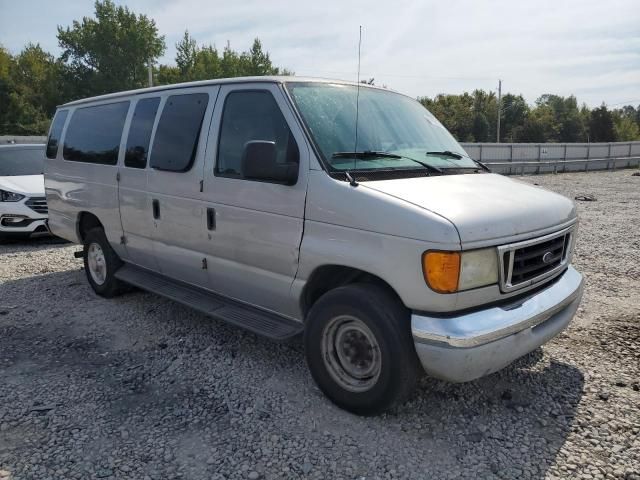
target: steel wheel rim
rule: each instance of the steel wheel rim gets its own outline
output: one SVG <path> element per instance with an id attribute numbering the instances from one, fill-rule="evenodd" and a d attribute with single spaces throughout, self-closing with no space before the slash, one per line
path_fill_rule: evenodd
<path id="1" fill-rule="evenodd" d="M 344 315 L 331 319 L 325 327 L 322 336 L 322 351 L 325 367 L 333 379 L 344 389 L 353 392 L 364 392 L 370 390 L 377 382 L 380 375 L 382 363 L 380 347 L 373 333 L 364 322 L 354 316 Z"/>
<path id="2" fill-rule="evenodd" d="M 93 280 L 96 284 L 101 285 L 105 283 L 107 271 L 106 262 L 103 250 L 99 244 L 95 243 L 91 243 L 88 248 L 87 255 L 87 261 L 89 272 Z"/>

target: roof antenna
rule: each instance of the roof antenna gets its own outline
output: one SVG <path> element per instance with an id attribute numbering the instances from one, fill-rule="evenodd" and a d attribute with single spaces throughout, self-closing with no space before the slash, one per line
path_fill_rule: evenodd
<path id="1" fill-rule="evenodd" d="M 359 102 L 360 80 L 361 51 L 362 30 L 362 26 L 359 26 L 359 33 L 358 56 L 357 83 L 356 109 L 355 128 L 355 137 L 354 152 L 357 152 L 358 140 L 358 129 L 359 107 Z M 357 169 L 357 156 L 355 159 Z"/>

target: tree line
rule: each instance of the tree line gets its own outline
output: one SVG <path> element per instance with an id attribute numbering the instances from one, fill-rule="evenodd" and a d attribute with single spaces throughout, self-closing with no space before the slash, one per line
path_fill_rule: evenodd
<path id="1" fill-rule="evenodd" d="M 500 104 L 501 119 L 500 142 L 606 142 L 640 140 L 640 105 L 636 108 L 630 105 L 617 109 L 610 109 L 605 105 L 591 109 L 584 104 L 579 106 L 575 96 L 562 97 L 558 95 L 546 94 L 539 97 L 533 106 L 528 105 L 522 95 L 507 94 L 502 97 Z M 498 100 L 495 93 L 482 90 L 476 90 L 471 93 L 464 93 L 460 95 L 438 95 L 434 98 L 420 97 L 419 101 L 432 112 L 459 141 L 472 142 L 496 142 L 497 135 Z"/>
<path id="2" fill-rule="evenodd" d="M 62 52 L 57 58 L 37 44 L 29 44 L 14 56 L 0 45 L 0 134 L 42 135 L 46 133 L 56 106 L 70 100 L 148 86 L 148 66 L 152 66 L 153 84 L 160 85 L 197 80 L 256 75 L 293 75 L 291 71 L 274 65 L 257 37 L 248 51 L 235 51 L 228 42 L 220 51 L 215 45 L 198 43 L 187 31 L 176 45 L 175 65 L 158 64 L 158 60 L 166 51 L 165 37 L 159 33 L 154 20 L 143 14 L 136 14 L 124 6 L 116 6 L 112 0 L 97 0 L 95 4 L 95 15 L 57 29 L 57 39 Z M 554 142 L 623 141 L 640 139 L 640 107 L 626 106 L 611 111 L 604 105 L 590 110 L 585 104 L 579 106 L 575 96 L 543 95 L 530 107 L 521 95 L 506 94 L 502 99 L 500 140 L 512 142 Z M 494 92 L 476 90 L 471 93 L 417 98 L 461 141 L 496 141 L 498 102 Z"/>

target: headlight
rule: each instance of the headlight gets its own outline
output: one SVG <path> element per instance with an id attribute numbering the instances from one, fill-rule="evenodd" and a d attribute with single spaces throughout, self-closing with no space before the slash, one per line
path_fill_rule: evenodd
<path id="1" fill-rule="evenodd" d="M 461 267 L 459 283 L 459 290 L 465 290 L 498 283 L 498 261 L 495 247 L 487 249 L 475 250 L 462 253 L 461 261 Z"/>
<path id="2" fill-rule="evenodd" d="M 19 201 L 24 198 L 24 195 L 18 194 L 16 193 L 3 190 L 0 190 L 0 201 L 3 202 L 15 202 Z"/>
<path id="3" fill-rule="evenodd" d="M 465 252 L 426 251 L 422 258 L 423 273 L 426 282 L 431 289 L 440 293 L 452 293 L 497 283 L 498 279 L 498 263 L 495 247 Z"/>

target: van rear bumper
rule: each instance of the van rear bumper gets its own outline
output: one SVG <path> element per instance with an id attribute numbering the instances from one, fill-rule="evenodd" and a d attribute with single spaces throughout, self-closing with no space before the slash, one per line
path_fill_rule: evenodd
<path id="1" fill-rule="evenodd" d="M 583 294 L 583 277 L 570 265 L 566 272 L 550 286 L 518 304 L 488 308 L 452 317 L 442 317 L 413 314 L 411 320 L 415 347 L 425 372 L 432 376 L 453 382 L 465 382 L 487 375 L 503 368 L 518 358 L 534 350 L 557 335 L 568 325 L 575 314 Z"/>

